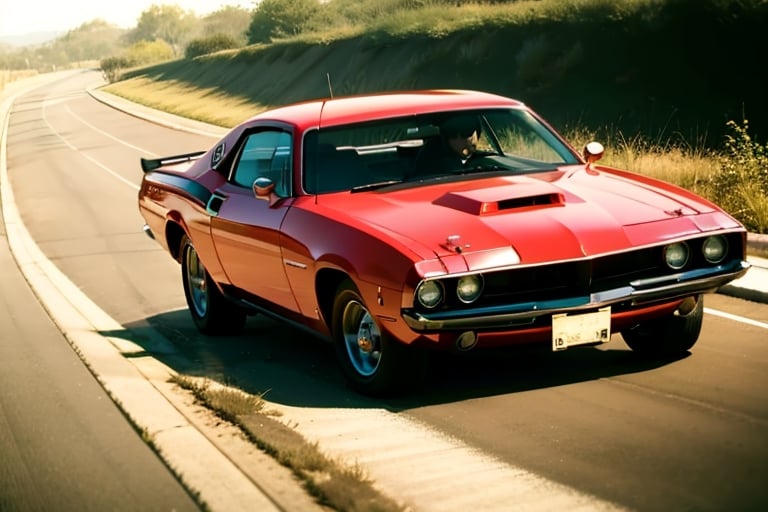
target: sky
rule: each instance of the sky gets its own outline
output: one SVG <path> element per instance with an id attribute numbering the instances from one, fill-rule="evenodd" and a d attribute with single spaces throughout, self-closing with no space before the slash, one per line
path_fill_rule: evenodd
<path id="1" fill-rule="evenodd" d="M 94 19 L 99 18 L 123 28 L 134 28 L 141 13 L 153 5 L 179 5 L 182 9 L 193 11 L 200 16 L 217 10 L 226 5 L 230 5 L 251 8 L 256 4 L 253 0 L 83 0 L 0 0 L 0 37 L 24 35 L 39 32 L 66 32 Z"/>

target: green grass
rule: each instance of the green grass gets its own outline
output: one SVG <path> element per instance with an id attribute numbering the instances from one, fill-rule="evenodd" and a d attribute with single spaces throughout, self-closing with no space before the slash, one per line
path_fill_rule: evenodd
<path id="1" fill-rule="evenodd" d="M 317 443 L 309 442 L 293 429 L 276 419 L 276 414 L 266 409 L 262 396 L 248 394 L 240 389 L 182 375 L 175 375 L 170 381 L 191 392 L 196 399 L 223 419 L 238 427 L 252 443 L 286 467 L 302 482 L 306 490 L 322 505 L 332 510 L 354 512 L 399 512 L 404 509 L 390 498 L 380 493 L 360 466 L 356 464 L 351 465 L 330 457 L 321 451 Z"/>

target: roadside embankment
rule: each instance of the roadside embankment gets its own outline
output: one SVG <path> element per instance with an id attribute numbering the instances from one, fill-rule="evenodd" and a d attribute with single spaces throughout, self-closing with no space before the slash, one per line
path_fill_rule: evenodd
<path id="1" fill-rule="evenodd" d="M 615 4 L 591 9 L 573 4 L 568 15 L 543 17 L 534 10 L 524 18 L 462 20 L 453 27 L 425 26 L 421 30 L 398 27 L 330 41 L 307 37 L 146 67 L 126 74 L 125 79 L 106 88 L 111 92 L 143 103 L 148 97 L 153 107 L 227 127 L 267 107 L 308 99 L 377 91 L 428 88 L 464 88 L 490 91 L 524 101 L 561 129 L 575 125 L 590 129 L 610 129 L 631 136 L 642 134 L 653 140 L 679 137 L 692 143 L 721 144 L 727 121 L 749 119 L 751 128 L 758 138 L 768 138 L 768 79 L 755 59 L 753 50 L 768 47 L 768 3 L 754 1 L 721 3 L 687 0 L 676 2 L 627 2 L 620 10 Z"/>

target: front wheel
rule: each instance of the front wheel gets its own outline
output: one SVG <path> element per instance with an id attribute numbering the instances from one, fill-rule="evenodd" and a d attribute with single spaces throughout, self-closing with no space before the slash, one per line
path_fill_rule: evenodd
<path id="1" fill-rule="evenodd" d="M 199 331 L 205 334 L 214 335 L 233 334 L 239 332 L 244 326 L 247 316 L 245 311 L 226 299 L 219 290 L 206 270 L 189 238 L 185 237 L 182 241 L 182 259 L 181 263 L 184 291 L 187 304 L 194 322 Z"/>
<path id="2" fill-rule="evenodd" d="M 642 355 L 654 357 L 677 356 L 686 353 L 697 342 L 703 322 L 703 295 L 685 299 L 679 308 L 671 315 L 658 319 L 640 324 L 630 329 L 621 332 L 624 341 L 632 350 Z"/>
<path id="3" fill-rule="evenodd" d="M 335 298 L 333 312 L 333 331 L 336 354 L 343 373 L 353 389 L 365 395 L 378 396 L 401 393 L 418 382 L 423 375 L 426 365 L 426 358 L 421 350 L 403 344 L 391 339 L 380 327 L 378 322 L 368 309 L 352 282 L 347 280 L 339 286 Z"/>

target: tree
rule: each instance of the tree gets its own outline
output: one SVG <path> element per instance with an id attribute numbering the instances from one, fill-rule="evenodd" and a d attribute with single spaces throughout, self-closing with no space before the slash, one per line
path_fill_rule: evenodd
<path id="1" fill-rule="evenodd" d="M 222 34 L 229 36 L 242 45 L 247 44 L 247 34 L 253 10 L 234 6 L 225 6 L 220 9 L 202 18 L 202 22 L 201 33 L 204 38 Z"/>
<path id="2" fill-rule="evenodd" d="M 248 39 L 249 43 L 269 42 L 274 38 L 291 36 L 300 33 L 319 11 L 321 7 L 319 0 L 262 0 L 258 5 L 252 17 L 248 32 Z"/>
<path id="3" fill-rule="evenodd" d="M 154 5 L 141 13 L 136 28 L 132 30 L 129 36 L 129 42 L 136 43 L 142 41 L 152 42 L 159 39 L 169 44 L 173 50 L 174 56 L 178 56 L 183 45 L 191 36 L 197 23 L 197 17 L 191 12 L 185 11 L 177 5 Z"/>
<path id="4" fill-rule="evenodd" d="M 161 39 L 153 41 L 140 41 L 127 48 L 124 52 L 124 56 L 131 66 L 137 66 L 151 64 L 172 59 L 175 55 L 173 50 L 167 42 Z"/>
<path id="5" fill-rule="evenodd" d="M 116 52 L 120 49 L 120 38 L 126 31 L 97 18 L 89 22 L 84 23 L 74 30 L 69 31 L 65 35 L 53 42 L 53 46 L 61 49 L 66 56 L 67 61 L 71 63 L 101 59 Z"/>

